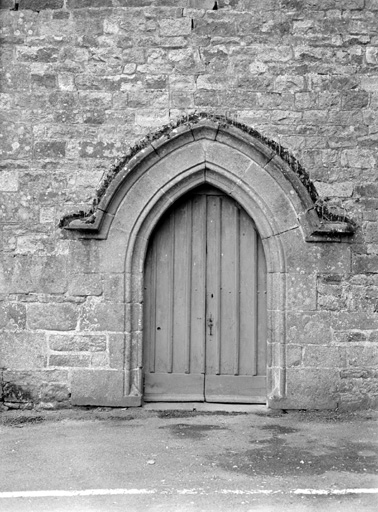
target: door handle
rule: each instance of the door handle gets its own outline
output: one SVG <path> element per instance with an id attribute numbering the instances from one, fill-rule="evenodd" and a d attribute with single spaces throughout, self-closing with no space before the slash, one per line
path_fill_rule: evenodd
<path id="1" fill-rule="evenodd" d="M 212 332 L 213 326 L 213 318 L 211 314 L 208 320 L 208 324 L 210 332 L 210 336 L 214 335 L 213 334 Z"/>

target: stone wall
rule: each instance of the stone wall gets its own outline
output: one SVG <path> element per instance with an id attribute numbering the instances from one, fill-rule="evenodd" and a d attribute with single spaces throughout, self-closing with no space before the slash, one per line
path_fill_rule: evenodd
<path id="1" fill-rule="evenodd" d="M 341 408 L 375 407 L 378 403 L 378 152 L 378 0 L 18 0 L 1 0 L 1 161 L 0 182 L 1 252 L 0 283 L 1 372 L 4 403 L 15 408 L 37 403 L 42 407 L 67 406 L 70 402 L 72 374 L 80 369 L 119 369 L 123 366 L 124 294 L 123 274 L 104 270 L 98 254 L 99 242 L 81 242 L 57 227 L 61 216 L 89 208 L 104 174 L 127 153 L 128 148 L 160 127 L 196 111 L 221 114 L 252 127 L 289 150 L 306 169 L 329 210 L 353 219 L 359 226 L 350 244 L 351 256 L 342 260 L 337 271 L 319 267 L 303 282 L 304 294 L 300 306 L 286 306 L 288 397 L 314 393 L 319 389 Z M 292 406 L 304 406 L 295 399 Z"/>

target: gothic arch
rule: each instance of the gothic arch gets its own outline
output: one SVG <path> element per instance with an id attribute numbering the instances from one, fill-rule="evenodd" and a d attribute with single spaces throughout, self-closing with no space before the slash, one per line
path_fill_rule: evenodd
<path id="1" fill-rule="evenodd" d="M 123 382 L 122 395 L 111 401 L 112 405 L 139 405 L 142 399 L 143 301 L 143 268 L 148 242 L 156 224 L 167 209 L 180 197 L 201 184 L 213 185 L 234 198 L 252 218 L 262 239 L 267 263 L 268 279 L 268 402 L 272 405 L 284 403 L 286 394 L 285 371 L 286 337 L 285 314 L 288 307 L 287 286 L 288 276 L 309 272 L 316 267 L 319 250 L 319 243 L 311 244 L 306 242 L 341 241 L 343 236 L 351 231 L 350 225 L 344 222 L 330 222 L 320 218 L 314 204 L 314 188 L 310 188 L 299 174 L 277 152 L 277 148 L 270 146 L 256 136 L 232 125 L 205 119 L 195 123 L 181 126 L 149 144 L 126 163 L 107 187 L 91 219 L 75 219 L 66 224 L 66 229 L 78 232 L 80 239 L 98 239 L 103 272 L 124 273 L 125 281 L 125 354 L 123 371 L 110 374 L 106 381 Z M 291 278 L 291 294 L 303 293 L 302 289 Z M 109 383 L 113 389 L 116 384 Z"/>

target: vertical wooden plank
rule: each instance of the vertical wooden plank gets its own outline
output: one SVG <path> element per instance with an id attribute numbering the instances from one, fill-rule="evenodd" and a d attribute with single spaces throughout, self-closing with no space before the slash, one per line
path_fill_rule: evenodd
<path id="1" fill-rule="evenodd" d="M 173 361 L 174 339 L 174 324 L 173 320 L 175 315 L 175 306 L 173 298 L 173 291 L 175 288 L 174 263 L 175 259 L 175 214 L 171 213 L 169 220 L 169 234 L 167 242 L 169 253 L 168 269 L 169 281 L 167 284 L 167 295 L 168 317 L 167 332 L 168 350 L 167 373 L 173 373 Z"/>
<path id="2" fill-rule="evenodd" d="M 153 334 L 154 334 L 152 327 L 154 312 L 154 299 L 151 295 L 153 291 L 152 279 L 153 269 L 153 246 L 151 243 L 147 252 L 145 263 L 144 286 L 144 305 L 145 311 L 143 317 L 143 329 L 145 342 L 143 353 L 143 363 L 145 368 L 150 370 L 150 360 L 151 344 L 154 344 Z"/>
<path id="3" fill-rule="evenodd" d="M 222 197 L 221 246 L 221 266 L 220 270 L 221 274 L 221 308 L 223 313 L 221 317 L 221 350 L 222 354 L 221 367 L 221 375 L 233 375 L 235 370 L 235 352 L 239 337 L 235 338 L 238 328 L 238 318 L 236 306 L 238 290 L 236 290 L 237 258 L 237 223 L 238 209 L 234 201 L 227 197 Z"/>
<path id="4" fill-rule="evenodd" d="M 254 281 L 254 286 L 253 305 L 252 309 L 253 321 L 253 338 L 252 342 L 253 350 L 253 361 L 252 374 L 253 376 L 257 375 L 258 349 L 258 338 L 257 334 L 258 318 L 258 308 L 257 291 L 258 271 L 258 267 L 257 263 L 258 259 L 258 241 L 257 234 L 255 231 L 254 241 L 255 239 L 254 250 L 254 262 L 253 269 L 255 274 Z"/>
<path id="5" fill-rule="evenodd" d="M 235 244 L 235 301 L 235 344 L 234 367 L 234 376 L 239 375 L 240 349 L 240 281 L 240 212 L 237 208 L 236 213 L 235 224 L 236 222 L 235 233 L 236 237 Z"/>
<path id="6" fill-rule="evenodd" d="M 261 239 L 259 236 L 258 241 L 257 256 L 258 254 L 257 267 L 258 278 L 257 283 L 257 313 L 258 317 L 257 336 L 257 344 L 258 348 L 257 353 L 257 371 L 258 375 L 266 375 L 267 343 L 267 277 L 266 260 Z"/>
<path id="7" fill-rule="evenodd" d="M 207 240 L 206 289 L 206 373 L 219 375 L 221 367 L 221 281 L 221 207 L 220 198 L 216 196 L 207 196 Z"/>
<path id="8" fill-rule="evenodd" d="M 155 244 L 151 249 L 151 257 L 152 267 L 150 271 L 149 281 L 150 283 L 150 296 L 152 300 L 150 300 L 150 308 L 149 329 L 150 345 L 149 364 L 149 368 L 150 372 L 155 372 L 155 363 L 156 341 L 156 281 L 157 277 L 156 268 L 157 257 Z"/>
<path id="9" fill-rule="evenodd" d="M 217 295 L 216 308 L 216 317 L 214 320 L 216 332 L 216 349 L 217 353 L 216 358 L 216 369 L 215 374 L 220 376 L 221 370 L 221 360 L 222 354 L 221 350 L 222 330 L 222 299 L 221 295 L 222 289 L 222 278 L 223 278 L 221 269 L 222 261 L 222 202 L 221 198 L 217 198 L 218 208 L 218 229 L 216 235 L 216 246 L 218 258 L 216 269 L 217 288 L 216 291 Z"/>
<path id="10" fill-rule="evenodd" d="M 164 221 L 160 226 L 159 232 L 155 239 L 156 263 L 156 283 L 155 288 L 156 304 L 155 308 L 156 314 L 156 320 L 155 337 L 156 341 L 155 352 L 155 372 L 167 372 L 169 369 L 169 361 L 167 357 L 169 350 L 172 319 L 169 298 L 171 291 L 170 273 L 171 271 L 171 237 L 170 220 L 167 216 Z"/>
<path id="11" fill-rule="evenodd" d="M 185 369 L 185 373 L 190 373 L 191 355 L 191 335 L 192 299 L 191 301 L 192 293 L 192 201 L 187 202 L 186 234 L 186 241 L 187 263 L 187 286 L 186 290 L 187 294 L 186 300 L 187 308 L 187 321 L 186 346 Z"/>
<path id="12" fill-rule="evenodd" d="M 240 273 L 242 278 L 240 282 L 240 374 L 245 375 L 251 375 L 256 365 L 255 351 L 256 339 L 257 308 L 256 299 L 256 255 L 257 235 L 251 220 L 248 216 L 245 211 L 241 210 L 240 215 Z"/>
<path id="13" fill-rule="evenodd" d="M 205 373 L 205 352 L 206 318 L 205 306 L 206 298 L 206 196 L 202 195 L 195 195 L 193 199 L 192 216 L 192 237 L 191 300 L 191 352 L 191 371 L 196 372 Z"/>
<path id="14" fill-rule="evenodd" d="M 174 332 L 174 340 L 173 365 L 175 373 L 185 373 L 186 365 L 187 343 L 189 316 L 189 310 L 188 297 L 190 297 L 190 283 L 188 280 L 188 261 L 189 257 L 188 252 L 187 230 L 188 216 L 188 202 L 182 202 L 177 207 L 175 211 L 175 235 L 174 286 L 174 316 L 173 320 Z"/>

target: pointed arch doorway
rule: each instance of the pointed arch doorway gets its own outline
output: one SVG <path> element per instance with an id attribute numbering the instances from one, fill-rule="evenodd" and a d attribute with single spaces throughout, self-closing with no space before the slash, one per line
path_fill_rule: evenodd
<path id="1" fill-rule="evenodd" d="M 145 265 L 144 308 L 144 401 L 196 401 L 238 403 L 266 403 L 266 265 L 261 240 L 252 220 L 238 203 L 215 187 L 206 185 L 196 189 L 179 200 L 164 215 L 153 232 L 148 248 Z"/>

